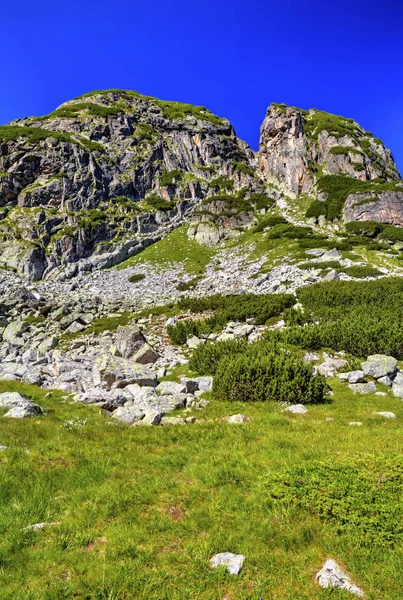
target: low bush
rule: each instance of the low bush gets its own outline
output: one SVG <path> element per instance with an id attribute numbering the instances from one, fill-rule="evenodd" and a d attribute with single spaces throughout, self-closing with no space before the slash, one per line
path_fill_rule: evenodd
<path id="1" fill-rule="evenodd" d="M 201 278 L 202 277 L 196 277 L 191 280 L 186 282 L 184 282 L 180 283 L 177 287 L 178 292 L 179 291 L 187 291 L 196 287 Z"/>
<path id="2" fill-rule="evenodd" d="M 390 454 L 379 455 L 332 457 L 322 461 L 310 461 L 288 467 L 280 472 L 270 471 L 265 478 L 269 504 L 274 505 L 290 506 L 300 508 L 316 515 L 323 520 L 332 522 L 336 525 L 338 533 L 352 533 L 357 535 L 360 544 L 370 548 L 374 546 L 392 546 L 400 542 L 403 531 L 403 459 L 402 454 Z"/>
<path id="3" fill-rule="evenodd" d="M 223 296 L 219 294 L 213 296 L 201 298 L 184 298 L 179 300 L 178 307 L 183 310 L 188 310 L 194 313 L 213 312 L 212 316 L 206 319 L 181 321 L 166 329 L 173 344 L 183 344 L 190 335 L 201 336 L 221 329 L 231 320 L 244 321 L 248 318 L 253 318 L 255 323 L 260 325 L 266 323 L 270 318 L 278 316 L 287 308 L 294 304 L 295 298 L 289 294 L 274 294 L 262 295 L 248 294 Z"/>
<path id="4" fill-rule="evenodd" d="M 137 273 L 139 274 L 133 274 L 133 275 L 129 277 L 128 281 L 132 283 L 134 283 L 138 282 L 142 280 L 146 277 L 145 274 Z"/>
<path id="5" fill-rule="evenodd" d="M 345 273 L 351 277 L 357 278 L 374 277 L 378 277 L 383 274 L 377 269 L 373 267 L 369 266 L 364 266 L 352 265 L 354 266 L 347 267 L 343 269 Z"/>
<path id="6" fill-rule="evenodd" d="M 152 208 L 158 211 L 169 211 L 171 210 L 175 207 L 175 203 L 166 200 L 160 196 L 154 195 L 153 195 L 146 198 L 146 203 Z"/>
<path id="7" fill-rule="evenodd" d="M 325 379 L 321 376 L 314 376 L 312 366 L 304 364 L 302 360 L 285 353 L 276 354 L 272 353 L 267 354 L 262 351 L 259 355 L 251 357 L 248 353 L 221 359 L 217 368 L 213 386 L 213 395 L 215 399 L 225 401 L 276 401 L 294 403 L 318 403 L 322 401 L 327 390 Z"/>
<path id="8" fill-rule="evenodd" d="M 325 237 L 314 233 L 311 228 L 302 226 L 298 226 L 288 223 L 282 223 L 273 226 L 270 230 L 267 235 L 268 239 L 278 239 L 282 238 L 291 239 L 304 239 L 309 238 L 322 239 L 326 239 Z"/>
<path id="9" fill-rule="evenodd" d="M 281 216 L 277 216 L 269 215 L 262 218 L 253 229 L 254 232 L 260 232 L 269 227 L 273 227 L 274 226 L 283 224 L 287 224 L 287 222 L 285 218 Z"/>

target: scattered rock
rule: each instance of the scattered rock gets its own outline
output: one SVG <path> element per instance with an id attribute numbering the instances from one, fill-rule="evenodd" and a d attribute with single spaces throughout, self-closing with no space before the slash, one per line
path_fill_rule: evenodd
<path id="1" fill-rule="evenodd" d="M 376 386 L 374 382 L 369 382 L 367 383 L 363 383 L 349 384 L 349 388 L 355 393 L 363 394 L 367 394 L 371 393 L 376 392 Z"/>
<path id="2" fill-rule="evenodd" d="M 233 415 L 227 418 L 226 421 L 231 424 L 236 424 L 245 423 L 247 422 L 247 418 L 244 415 L 240 414 L 235 414 L 237 415 Z"/>
<path id="3" fill-rule="evenodd" d="M 316 580 L 322 588 L 332 588 L 345 590 L 359 597 L 364 597 L 364 593 L 360 588 L 353 584 L 350 578 L 340 568 L 336 561 L 329 559 L 324 564 L 321 570 L 316 574 Z"/>
<path id="4" fill-rule="evenodd" d="M 293 414 L 305 414 L 308 412 L 304 405 L 300 404 L 295 404 L 297 405 L 292 405 L 284 409 L 283 412 L 285 412 Z"/>
<path id="5" fill-rule="evenodd" d="M 40 531 L 46 528 L 46 527 L 53 526 L 59 524 L 56 522 L 41 522 L 43 523 L 39 523 L 23 528 L 24 531 L 36 531 L 34 532 Z"/>
<path id="6" fill-rule="evenodd" d="M 234 554 L 229 552 L 225 552 L 214 555 L 210 560 L 210 563 L 213 568 L 217 568 L 221 566 L 225 566 L 228 572 L 232 575 L 238 575 L 241 570 L 246 557 L 240 554 Z"/>
<path id="7" fill-rule="evenodd" d="M 395 419 L 397 418 L 395 414 L 392 412 L 383 411 L 379 412 L 375 412 L 374 414 L 388 419 Z"/>
<path id="8" fill-rule="evenodd" d="M 352 421 L 347 423 L 349 426 L 362 426 L 362 422 L 361 422 Z"/>

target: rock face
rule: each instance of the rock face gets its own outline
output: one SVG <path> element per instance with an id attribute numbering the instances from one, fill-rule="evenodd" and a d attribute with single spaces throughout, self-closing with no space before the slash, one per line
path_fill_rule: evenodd
<path id="1" fill-rule="evenodd" d="M 403 226 L 403 184 L 401 184 L 401 191 L 390 191 L 382 193 L 372 193 L 352 194 L 347 197 L 343 212 L 343 218 L 346 223 L 354 221 L 377 221 L 388 224 Z"/>
<path id="2" fill-rule="evenodd" d="M 267 182 L 277 184 L 289 195 L 310 193 L 319 175 L 328 175 L 341 174 L 363 181 L 382 177 L 387 181 L 394 181 L 400 178 L 391 154 L 380 141 L 367 132 L 354 121 L 316 110 L 307 111 L 283 105 L 273 104 L 269 106 L 261 129 L 259 166 Z"/>
<path id="3" fill-rule="evenodd" d="M 113 266 L 138 253 L 186 221 L 190 221 L 189 237 L 204 245 L 215 245 L 249 227 L 276 202 L 282 207 L 287 198 L 307 193 L 316 202 L 315 217 L 340 218 L 343 206 L 337 206 L 330 215 L 321 205 L 332 198 L 331 189 L 322 185 L 327 175 L 358 183 L 374 182 L 375 188 L 346 190 L 344 220 L 380 220 L 388 223 L 403 224 L 403 188 L 398 187 L 400 178 L 391 154 L 380 141 L 352 120 L 315 110 L 306 111 L 273 103 L 269 108 L 261 129 L 260 154 L 256 153 L 237 137 L 229 121 L 218 117 L 203 107 L 164 101 L 124 89 L 93 92 L 65 103 L 49 115 L 20 119 L 0 128 L 0 267 L 12 268 L 31 281 L 43 278 L 61 279 Z"/>
<path id="4" fill-rule="evenodd" d="M 180 220 L 196 200 L 213 194 L 225 185 L 236 189 L 253 184 L 256 157 L 246 144 L 237 138 L 231 124 L 225 119 L 219 118 L 203 107 L 163 101 L 133 92 L 118 90 L 91 93 L 65 103 L 46 117 L 20 119 L 0 129 L 0 234 L 5 242 L 13 241 L 13 249 L 6 243 L 0 246 L 0 260 L 33 280 L 61 264 L 75 262 L 94 253 L 105 251 L 100 243 L 136 237 L 162 230 L 173 221 Z"/>

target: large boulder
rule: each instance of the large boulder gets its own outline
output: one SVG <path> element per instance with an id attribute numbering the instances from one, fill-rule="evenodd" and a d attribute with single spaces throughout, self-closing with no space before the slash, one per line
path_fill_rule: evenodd
<path id="1" fill-rule="evenodd" d="M 116 335 L 116 347 L 119 354 L 122 358 L 128 359 L 132 357 L 146 344 L 146 340 L 143 334 L 137 325 L 133 324 L 128 326 L 119 326 Z"/>
<path id="2" fill-rule="evenodd" d="M 12 346 L 21 347 L 24 345 L 24 339 L 20 336 L 28 330 L 29 326 L 26 321 L 13 321 L 7 325 L 3 333 L 3 340 L 7 342 Z"/>
<path id="3" fill-rule="evenodd" d="M 395 374 L 397 370 L 397 360 L 391 356 L 376 354 L 368 357 L 366 361 L 362 363 L 362 369 L 366 376 L 372 377 L 376 379 L 390 375 L 391 376 Z"/>
<path id="4" fill-rule="evenodd" d="M 144 366 L 139 364 L 133 363 L 120 357 L 116 357 L 109 354 L 99 356 L 95 361 L 93 369 L 93 375 L 94 385 L 104 387 L 107 389 L 116 388 L 123 388 L 131 384 L 136 384 L 143 386 L 156 387 L 158 383 L 157 377 L 154 373 Z"/>

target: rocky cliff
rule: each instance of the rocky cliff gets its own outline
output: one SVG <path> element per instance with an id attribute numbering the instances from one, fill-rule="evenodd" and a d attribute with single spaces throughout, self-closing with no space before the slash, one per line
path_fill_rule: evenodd
<path id="1" fill-rule="evenodd" d="M 247 227 L 277 202 L 281 207 L 289 197 L 310 199 L 311 203 L 303 219 L 381 220 L 400 225 L 402 221 L 403 193 L 400 177 L 390 152 L 383 143 L 352 120 L 315 110 L 306 111 L 273 103 L 269 108 L 261 129 L 260 152 L 256 153 L 237 137 L 231 124 L 203 107 L 158 100 L 132 91 L 108 90 L 90 93 L 65 103 L 49 115 L 20 119 L 0 128 L 0 266 L 13 269 L 32 280 L 70 275 L 113 265 L 136 253 L 188 219 L 190 223 L 189 236 L 204 244 L 215 244 Z"/>
<path id="2" fill-rule="evenodd" d="M 2 242 L 0 261 L 36 279 L 63 263 L 73 263 L 96 252 L 101 243 L 126 241 L 130 238 L 164 232 L 164 226 L 182 217 L 194 202 L 222 190 L 253 189 L 258 182 L 255 155 L 246 144 L 237 138 L 230 123 L 202 107 L 162 101 L 132 92 L 117 90 L 91 93 L 66 103 L 47 116 L 19 120 L 0 128 L 0 201 L 1 211 L 0 234 Z"/>

